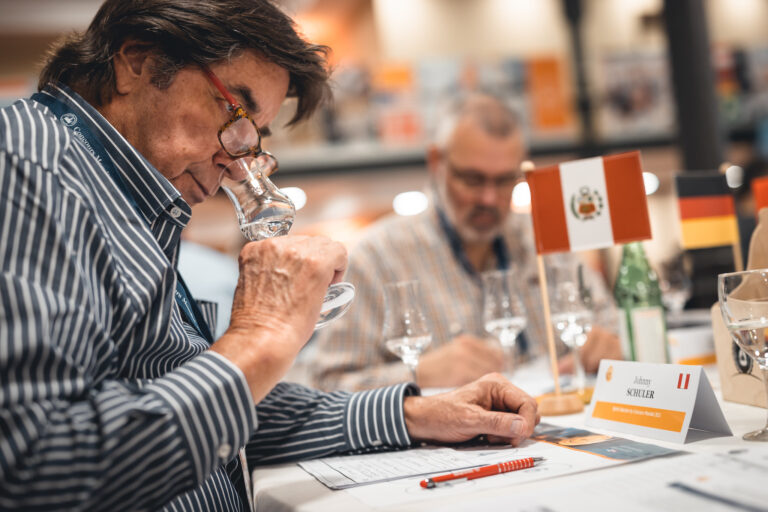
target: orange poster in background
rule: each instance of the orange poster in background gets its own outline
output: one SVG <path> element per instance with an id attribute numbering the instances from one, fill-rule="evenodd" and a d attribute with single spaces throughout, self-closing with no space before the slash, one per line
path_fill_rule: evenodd
<path id="1" fill-rule="evenodd" d="M 561 60 L 554 57 L 540 57 L 531 59 L 527 62 L 528 76 L 527 84 L 530 101 L 532 126 L 535 131 L 559 131 L 570 127 L 572 122 L 572 111 L 566 87 L 565 79 Z"/>
<path id="2" fill-rule="evenodd" d="M 375 70 L 372 80 L 372 85 L 375 90 L 391 92 L 411 92 L 414 87 L 414 79 L 412 67 L 408 64 L 388 64 L 381 66 Z"/>

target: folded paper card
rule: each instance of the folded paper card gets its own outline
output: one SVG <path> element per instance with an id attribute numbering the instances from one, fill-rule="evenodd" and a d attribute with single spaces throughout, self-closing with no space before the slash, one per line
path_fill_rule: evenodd
<path id="1" fill-rule="evenodd" d="M 592 401 L 587 411 L 587 425 L 660 440 L 680 443 L 724 435 L 732 435 L 707 378 L 700 366 L 643 363 L 624 361 L 602 360 L 600 366 Z"/>

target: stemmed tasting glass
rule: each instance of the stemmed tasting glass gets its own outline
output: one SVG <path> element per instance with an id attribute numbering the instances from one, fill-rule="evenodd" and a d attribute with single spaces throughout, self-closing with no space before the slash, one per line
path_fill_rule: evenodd
<path id="1" fill-rule="evenodd" d="M 586 341 L 588 334 L 592 327 L 593 319 L 592 313 L 586 304 L 577 283 L 573 281 L 567 280 L 553 283 L 553 291 L 551 297 L 552 322 L 556 334 L 564 344 L 571 349 L 574 365 L 574 387 L 580 393 L 584 393 L 585 383 L 585 372 L 581 361 L 580 350 Z"/>
<path id="2" fill-rule="evenodd" d="M 768 397 L 768 269 L 761 269 L 722 274 L 718 275 L 718 294 L 721 311 L 725 324 L 732 338 L 742 350 L 755 360 L 760 368 Z M 745 434 L 742 439 L 749 441 L 768 441 L 768 421 L 762 429 Z"/>
<path id="3" fill-rule="evenodd" d="M 481 274 L 483 289 L 483 319 L 485 330 L 499 340 L 505 355 L 505 371 L 510 377 L 515 369 L 515 360 L 518 334 L 527 326 L 526 311 L 518 293 L 515 279 L 519 278 L 518 274 L 512 269 L 487 271 Z"/>
<path id="4" fill-rule="evenodd" d="M 248 240 L 255 241 L 287 234 L 291 228 L 295 217 L 295 208 L 291 200 L 276 187 L 268 177 L 276 167 L 276 161 L 268 152 L 260 152 L 256 157 L 246 156 L 232 161 L 227 167 L 227 171 L 222 176 L 221 187 L 234 205 L 241 231 Z M 316 330 L 344 314 L 349 307 L 354 296 L 354 285 L 345 282 L 331 285 L 326 293 L 321 308 L 320 317 L 315 326 Z"/>
<path id="5" fill-rule="evenodd" d="M 662 301 L 672 319 L 679 319 L 686 303 L 691 296 L 692 292 L 692 282 L 686 270 L 682 252 L 661 265 L 661 278 L 659 283 L 662 294 Z"/>
<path id="6" fill-rule="evenodd" d="M 416 372 L 420 355 L 432 341 L 431 325 L 423 310 L 424 302 L 420 295 L 419 281 L 403 281 L 384 284 L 385 312 L 383 330 L 383 338 L 387 349 L 398 356 L 411 370 L 414 382 L 416 381 Z"/>

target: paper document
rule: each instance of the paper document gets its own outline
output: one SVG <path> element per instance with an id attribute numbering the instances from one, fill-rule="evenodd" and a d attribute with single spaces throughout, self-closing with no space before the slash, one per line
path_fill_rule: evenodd
<path id="1" fill-rule="evenodd" d="M 330 457 L 298 463 L 301 467 L 331 489 L 344 489 L 366 484 L 376 483 L 417 476 L 434 474 L 498 463 L 525 457 L 544 456 L 547 460 L 533 468 L 517 472 L 544 477 L 586 470 L 618 463 L 675 453 L 673 450 L 579 429 L 559 427 L 547 424 L 539 424 L 532 439 L 539 442 L 528 441 L 518 448 L 496 445 L 461 449 L 442 447 L 429 447 L 400 451 L 348 456 Z"/>
<path id="2" fill-rule="evenodd" d="M 752 512 L 768 512 L 764 487 L 759 484 L 768 472 L 768 452 L 764 449 L 750 449 L 741 454 L 726 453 L 714 454 L 687 454 L 668 459 L 656 460 L 637 465 L 629 465 L 613 471 L 580 476 L 577 481 L 563 481 L 558 483 L 557 493 L 542 492 L 539 488 L 515 493 L 515 509 L 523 511 L 569 512 L 573 510 L 620 510 L 626 512 L 644 512 L 650 510 L 705 510 L 709 512 L 745 511 Z M 478 510 L 491 510 L 509 505 L 509 489 L 501 489 L 494 494 L 488 493 L 469 503 L 462 503 L 440 507 L 445 512 L 468 512 Z"/>
<path id="3" fill-rule="evenodd" d="M 360 485 L 380 482 L 438 472 L 444 472 L 498 463 L 519 457 L 513 447 L 489 450 L 462 450 L 450 448 L 426 447 L 403 451 L 323 458 L 299 463 L 301 467 L 331 489 L 342 489 Z"/>

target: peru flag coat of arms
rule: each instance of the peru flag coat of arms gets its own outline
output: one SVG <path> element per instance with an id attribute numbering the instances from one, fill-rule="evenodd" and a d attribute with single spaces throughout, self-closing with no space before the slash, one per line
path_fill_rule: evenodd
<path id="1" fill-rule="evenodd" d="M 538 254 L 596 249 L 651 238 L 651 232 L 639 151 L 615 155 L 583 159 L 540 168 L 526 173 L 526 179 L 530 187 L 532 214 Z"/>

